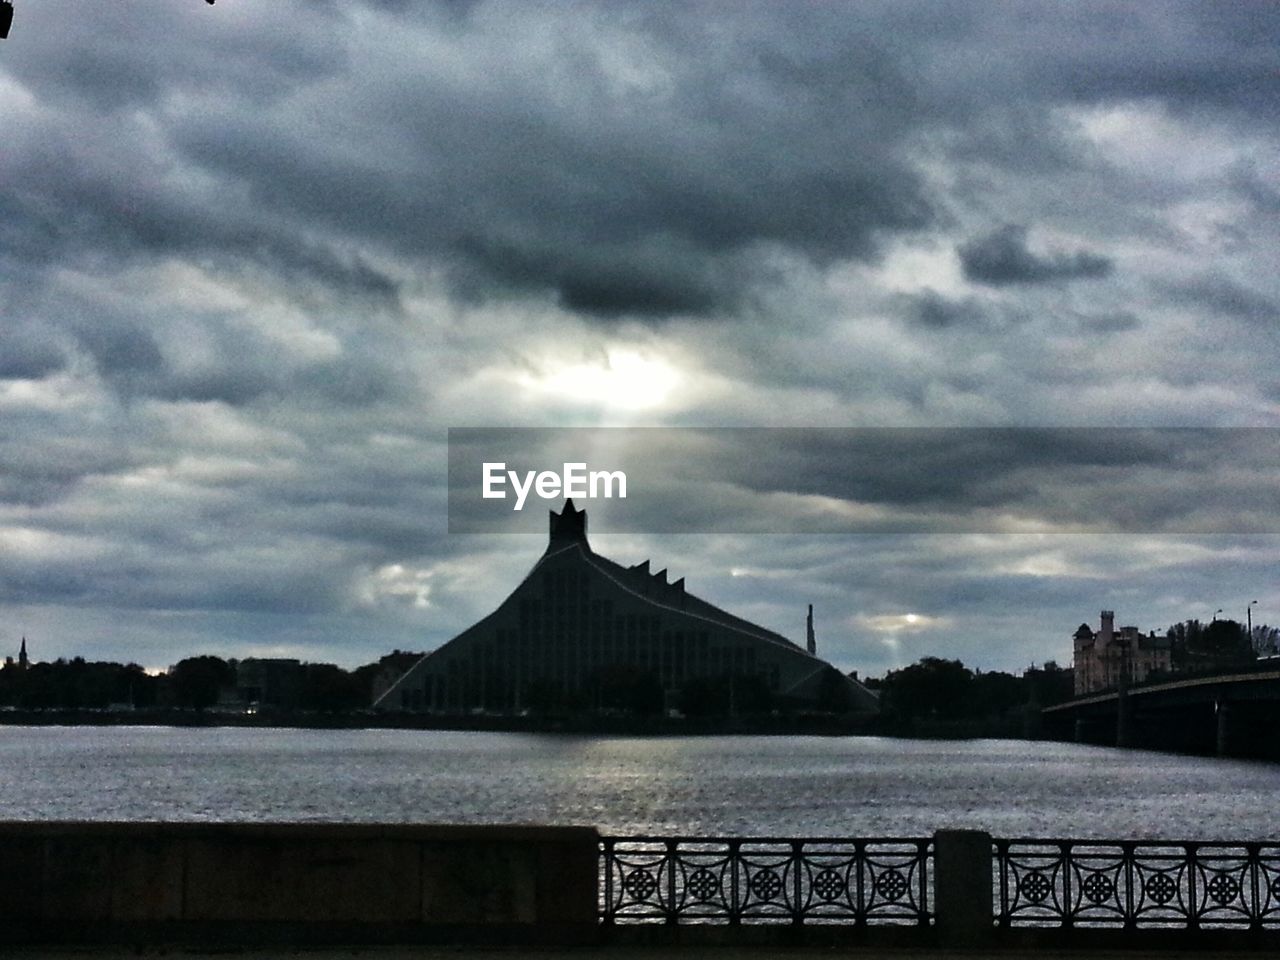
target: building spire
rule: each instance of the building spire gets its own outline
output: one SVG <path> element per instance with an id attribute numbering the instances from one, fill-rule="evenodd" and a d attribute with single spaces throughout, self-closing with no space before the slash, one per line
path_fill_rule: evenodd
<path id="1" fill-rule="evenodd" d="M 816 638 L 814 629 L 813 612 L 813 605 L 809 603 L 808 607 L 806 637 L 807 635 L 807 651 L 812 655 L 816 655 Z"/>
<path id="2" fill-rule="evenodd" d="M 19 669 L 23 670 L 27 669 L 29 662 L 25 637 L 24 635 L 21 640 L 18 662 Z"/>
<path id="3" fill-rule="evenodd" d="M 549 517 L 549 547 L 572 542 L 580 542 L 586 546 L 587 515 L 586 511 L 577 509 L 571 499 L 567 499 L 561 513 L 551 511 Z"/>

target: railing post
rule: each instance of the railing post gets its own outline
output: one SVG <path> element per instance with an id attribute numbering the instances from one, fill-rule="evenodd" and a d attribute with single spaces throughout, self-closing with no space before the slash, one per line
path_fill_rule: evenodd
<path id="1" fill-rule="evenodd" d="M 674 839 L 667 839 L 666 844 L 666 866 L 667 870 L 666 879 L 666 923 L 676 924 L 678 912 L 676 873 L 678 862 L 678 841 Z"/>
<path id="2" fill-rule="evenodd" d="M 1011 916 L 1009 911 L 1010 897 L 1008 878 L 1009 840 L 996 840 L 995 844 L 997 849 L 997 862 L 999 866 L 999 899 L 997 907 L 997 917 L 1002 928 L 1009 928 L 1011 921 Z"/>
<path id="3" fill-rule="evenodd" d="M 1071 841 L 1063 841 L 1059 846 L 1061 855 L 1063 891 L 1063 901 L 1062 905 L 1063 927 L 1068 928 L 1073 926 L 1074 921 L 1072 879 L 1073 881 L 1072 846 Z"/>
<path id="4" fill-rule="evenodd" d="M 799 925 L 803 922 L 802 879 L 801 872 L 803 868 L 803 843 L 799 840 L 791 841 L 792 887 L 791 897 L 792 907 L 792 925 Z"/>
<path id="5" fill-rule="evenodd" d="M 866 926 L 868 914 L 867 907 L 866 879 L 867 865 L 866 842 L 862 840 L 856 840 L 855 847 L 856 923 L 860 926 Z M 922 858 L 922 871 L 925 865 L 923 856 Z"/>
<path id="6" fill-rule="evenodd" d="M 730 888 L 730 902 L 729 921 L 731 925 L 738 925 L 741 920 L 740 863 L 740 840 L 732 838 L 729 842 Z"/>
<path id="7" fill-rule="evenodd" d="M 1198 929 L 1200 925 L 1200 918 L 1201 906 L 1199 900 L 1197 850 L 1197 845 L 1193 843 L 1183 845 L 1187 855 L 1188 895 L 1188 929 Z"/>
<path id="8" fill-rule="evenodd" d="M 966 947 L 983 945 L 991 939 L 993 928 L 992 837 L 984 831 L 966 830 L 942 830 L 934 834 L 935 865 L 934 880 L 935 907 L 940 945 L 947 947 Z"/>
<path id="9" fill-rule="evenodd" d="M 1125 929 L 1130 930 L 1135 929 L 1137 924 L 1135 890 L 1134 892 L 1136 845 L 1132 841 L 1121 843 L 1124 866 L 1125 886 L 1124 919 Z"/>
<path id="10" fill-rule="evenodd" d="M 604 905 L 601 912 L 602 920 L 605 925 L 612 925 L 614 921 L 613 880 L 614 838 L 606 837 L 601 840 L 601 860 L 604 878 L 603 886 L 604 896 Z"/>
<path id="11" fill-rule="evenodd" d="M 1261 871 L 1260 854 L 1260 845 L 1256 843 L 1247 843 L 1246 847 L 1248 858 L 1250 908 L 1250 930 L 1256 930 L 1261 928 L 1264 898 L 1263 891 L 1259 883 L 1259 875 Z"/>

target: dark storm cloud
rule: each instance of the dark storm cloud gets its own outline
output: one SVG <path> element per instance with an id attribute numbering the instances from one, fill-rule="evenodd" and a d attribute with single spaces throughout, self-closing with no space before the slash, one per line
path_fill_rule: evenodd
<path id="1" fill-rule="evenodd" d="M 45 56 L 14 62 L 18 78 L 96 110 L 140 108 L 162 116 L 158 145 L 219 180 L 214 203 L 160 177 L 124 189 L 90 159 L 32 145 L 18 214 L 36 239 L 44 233 L 126 255 L 133 246 L 272 261 L 322 282 L 395 296 L 397 284 L 366 265 L 341 266 L 346 247 L 370 245 L 448 272 L 456 294 L 472 302 L 513 293 L 550 294 L 570 310 L 601 317 L 723 314 L 750 302 L 771 251 L 781 249 L 816 264 L 876 258 L 887 238 L 936 226 L 942 215 L 913 155 L 920 131 L 996 129 L 999 114 L 1041 116 L 1054 104 L 1153 98 L 1180 105 L 1270 109 L 1256 93 L 1278 19 L 1273 10 L 1167 5 L 1156 11 L 1099 4 L 1046 8 L 1014 36 L 997 7 L 962 5 L 940 18 L 932 5 L 797 6 L 760 3 L 723 8 L 680 4 L 633 5 L 414 4 L 375 2 L 376 19 L 355 21 L 346 4 L 287 6 L 279 14 L 290 27 L 155 4 L 106 28 L 87 17 L 63 27 Z M 1092 251 L 1034 254 L 1017 225 L 973 241 L 960 250 L 967 276 L 981 283 L 1011 285 L 1108 276 L 1112 261 Z M 1007 164 L 1018 165 L 1057 133 L 1045 126 L 1037 136 L 1011 139 Z M 167 100 L 176 89 L 199 107 L 177 111 Z M 391 30 L 407 45 L 379 51 Z M 430 52 L 415 58 L 404 53 L 415 40 Z"/>
<path id="2" fill-rule="evenodd" d="M 79 5 L 38 4 L 22 11 L 24 54 L 15 59 L 14 72 L 45 96 L 59 99 L 60 105 L 85 105 L 102 114 L 123 113 L 139 108 L 152 108 L 176 92 L 214 91 L 265 103 L 301 84 L 329 77 L 344 67 L 341 43 L 335 43 L 336 19 L 310 4 L 292 4 L 297 16 L 291 24 L 252 15 L 241 18 L 167 2 L 132 3 L 102 16 L 88 15 Z"/>
<path id="3" fill-rule="evenodd" d="M 105 384 L 123 399 L 152 398 L 177 402 L 219 402 L 238 407 L 262 401 L 318 402 L 344 407 L 364 407 L 403 396 L 408 381 L 402 363 L 376 349 L 358 329 L 329 334 L 333 356 L 309 356 L 290 345 L 288 339 L 272 335 L 269 323 L 254 326 L 232 312 L 207 310 L 184 315 L 180 328 L 174 325 L 167 312 L 142 304 L 100 304 L 83 295 L 62 300 L 66 318 L 62 320 L 69 342 L 88 359 Z"/>
<path id="4" fill-rule="evenodd" d="M 66 351 L 48 332 L 35 329 L 33 325 L 21 324 L 0 318 L 0 379 L 38 379 L 63 369 L 66 362 Z"/>
<path id="5" fill-rule="evenodd" d="M 1066 62 L 1049 53 L 1048 64 L 1064 87 L 1083 100 L 1114 98 L 1157 98 L 1177 108 L 1210 108 L 1234 110 L 1275 118 L 1280 106 L 1273 92 L 1276 79 L 1276 43 L 1280 36 L 1280 21 L 1274 3 L 1226 3 L 1208 4 L 1192 2 L 1144 9 L 1106 4 L 1083 5 L 1082 15 L 1100 14 L 1089 39 L 1093 49 Z"/>
<path id="6" fill-rule="evenodd" d="M 1078 279 L 1097 279 L 1111 275 L 1114 265 L 1110 258 L 1089 251 L 1034 253 L 1027 245 L 1027 227 L 1019 225 L 1006 225 L 995 231 L 960 246 L 957 250 L 966 279 L 993 286 L 1048 283 Z"/>
<path id="7" fill-rule="evenodd" d="M 953 327 L 966 327 L 983 323 L 986 315 L 979 305 L 970 300 L 959 300 L 946 297 L 932 290 L 927 290 L 919 295 L 903 298 L 910 316 L 920 324 L 928 328 L 943 329 Z"/>
<path id="8" fill-rule="evenodd" d="M 453 429 L 449 445 L 450 531 L 469 532 L 540 529 L 547 502 L 531 495 L 524 517 L 515 512 L 514 482 L 504 479 L 496 489 L 505 497 L 481 498 L 484 464 L 503 463 L 501 470 L 561 472 L 562 463 L 585 463 L 581 471 L 623 471 L 627 479 L 627 502 L 599 491 L 592 502 L 619 529 L 663 532 L 999 532 L 1029 528 L 1103 532 L 1277 532 L 1275 515 L 1280 502 L 1270 478 L 1280 466 L 1280 434 L 1273 430 L 1069 429 L 786 429 L 722 428 L 718 429 L 554 430 Z"/>
<path id="9" fill-rule="evenodd" d="M 909 128 L 910 85 L 873 41 L 841 26 L 842 39 L 820 42 L 813 24 L 797 36 L 777 35 L 766 21 L 743 18 L 706 37 L 704 56 L 692 59 L 676 25 L 640 16 L 613 18 L 601 7 L 558 8 L 557 63 L 543 62 L 538 47 L 511 36 L 530 11 L 518 6 L 494 9 L 454 42 L 494 69 L 465 83 L 425 62 L 420 76 L 389 88 L 368 109 L 367 123 L 413 163 L 413 177 L 388 182 L 375 154 L 362 159 L 330 148 L 322 126 L 281 127 L 269 116 L 230 115 L 180 128 L 176 140 L 189 159 L 247 185 L 266 209 L 305 215 L 349 236 L 376 239 L 403 254 L 446 263 L 460 293 L 480 297 L 499 290 L 553 293 L 568 308 L 596 315 L 710 313 L 732 307 L 747 293 L 762 252 L 779 246 L 820 262 L 875 255 L 882 233 L 924 227 L 932 215 L 918 176 L 894 144 Z M 656 90 L 628 89 L 609 64 L 629 43 L 654 61 Z M 713 26 L 676 7 L 670 16 L 696 37 Z M 571 63 L 574 82 L 554 82 Z"/>
<path id="10" fill-rule="evenodd" d="M 191 196 L 163 185 L 169 167 L 156 157 L 129 146 L 119 157 L 81 156 L 72 142 L 59 143 L 65 132 L 51 134 L 49 143 L 14 153 L 12 173 L 21 187 L 2 202 L 15 265 L 35 276 L 43 264 L 70 259 L 96 266 L 114 261 L 125 264 L 167 257 L 191 257 L 231 271 L 269 274 L 276 282 L 320 289 L 361 305 L 394 311 L 399 310 L 400 284 L 360 255 L 326 240 L 311 239 L 288 221 L 262 218 L 229 196 Z"/>
<path id="11" fill-rule="evenodd" d="M 1272 215 L 1280 214 L 1280 190 L 1266 181 L 1260 171 L 1257 162 L 1245 161 L 1234 165 L 1228 175 L 1228 183 L 1259 212 Z"/>
<path id="12" fill-rule="evenodd" d="M 139 457 L 125 445 L 112 446 L 111 431 L 104 431 L 95 436 L 68 436 L 55 434 L 58 424 L 49 422 L 52 417 L 10 417 L 0 431 L 0 453 L 4 466 L 0 473 L 0 503 L 31 507 L 46 506 L 61 499 L 87 476 L 124 470 L 137 465 Z M 26 438 L 32 435 L 58 438 L 35 446 Z"/>
<path id="13" fill-rule="evenodd" d="M 1179 304 L 1191 304 L 1217 315 L 1230 317 L 1261 326 L 1274 328 L 1280 325 L 1280 303 L 1227 277 L 1219 275 L 1210 275 L 1191 279 L 1171 282 L 1166 285 L 1165 291 L 1172 301 Z"/>
<path id="14" fill-rule="evenodd" d="M 1132 312 L 1122 312 L 1082 316 L 1078 318 L 1081 325 L 1087 331 L 1104 334 L 1120 333 L 1138 329 L 1142 324 L 1141 319 Z"/>
<path id="15" fill-rule="evenodd" d="M 264 44 L 248 31 L 211 37 L 189 65 L 170 46 L 151 57 L 131 31 L 114 30 L 84 59 L 65 46 L 49 59 L 17 65 L 20 79 L 76 97 L 93 110 L 139 106 L 167 113 L 163 97 L 176 86 L 197 97 L 233 88 L 224 108 L 194 113 L 166 128 L 186 159 L 225 180 L 226 200 L 209 206 L 158 176 L 146 187 L 71 151 L 31 149 L 17 158 L 25 187 L 15 213 L 49 243 L 142 248 L 288 258 L 271 236 L 277 217 L 322 228 L 326 242 L 374 243 L 411 257 L 448 266 L 458 291 L 474 297 L 500 291 L 554 293 L 568 308 L 596 315 L 712 313 L 740 303 L 767 250 L 778 246 L 819 262 L 874 256 L 885 233 L 922 228 L 932 220 L 931 204 L 897 141 L 910 129 L 911 84 L 877 41 L 841 17 L 823 25 L 798 18 L 780 34 L 768 9 L 718 23 L 684 7 L 617 17 L 599 6 L 534 11 L 517 4 L 468 17 L 465 29 L 452 17 L 414 22 L 425 34 L 490 67 L 472 83 L 427 62 L 415 65 L 416 75 L 374 77 L 371 100 L 356 100 L 341 86 L 316 95 L 317 111 L 284 124 L 278 112 L 247 102 L 242 72 L 305 99 L 314 85 L 343 64 L 352 44 L 336 35 L 330 60 L 318 57 L 312 23 L 303 15 L 295 50 L 283 36 Z M 550 15 L 557 37 L 553 60 L 514 32 Z M 625 67 L 658 72 L 633 83 L 613 61 L 638 57 L 654 60 Z M 367 131 L 360 143 L 343 142 L 341 116 Z M 215 52 L 228 55 L 227 76 L 211 71 Z M 253 195 L 251 208 L 236 201 L 242 187 Z M 59 215 L 63 203 L 74 203 L 75 216 Z"/>

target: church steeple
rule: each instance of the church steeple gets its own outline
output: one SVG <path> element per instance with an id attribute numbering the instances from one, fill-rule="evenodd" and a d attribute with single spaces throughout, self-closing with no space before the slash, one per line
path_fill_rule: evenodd
<path id="1" fill-rule="evenodd" d="M 571 499 L 567 499 L 561 513 L 549 512 L 549 547 L 575 542 L 586 545 L 587 511 L 577 509 Z"/>
<path id="2" fill-rule="evenodd" d="M 26 670 L 29 664 L 25 636 L 23 636 L 21 642 L 18 660 L 18 666 L 20 670 Z"/>

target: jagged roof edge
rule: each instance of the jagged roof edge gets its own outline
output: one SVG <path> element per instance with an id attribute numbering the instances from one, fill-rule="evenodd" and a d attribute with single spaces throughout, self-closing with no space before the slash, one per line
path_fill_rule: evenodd
<path id="1" fill-rule="evenodd" d="M 466 634 L 478 628 L 496 616 L 534 574 L 543 563 L 568 549 L 581 548 L 581 543 L 568 543 L 553 552 L 549 546 L 510 592 L 491 612 L 442 643 L 434 649 L 427 652 L 406 669 L 383 693 L 372 702 L 371 707 L 376 707 L 391 694 L 423 663 Z"/>

